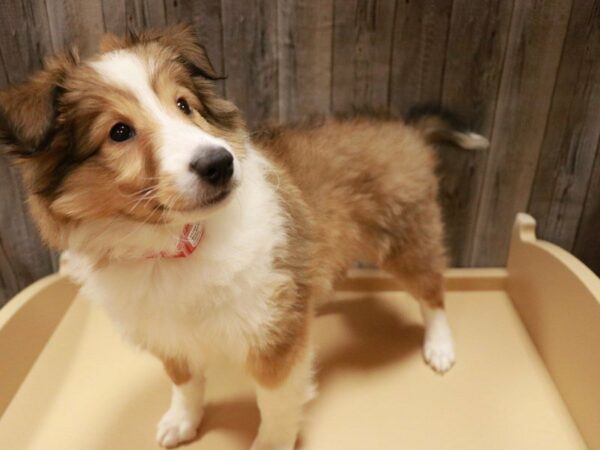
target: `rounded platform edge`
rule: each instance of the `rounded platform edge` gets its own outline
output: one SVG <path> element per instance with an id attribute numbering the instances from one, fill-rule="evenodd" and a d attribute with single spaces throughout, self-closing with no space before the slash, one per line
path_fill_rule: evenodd
<path id="1" fill-rule="evenodd" d="M 25 306 L 29 301 L 51 288 L 56 287 L 62 284 L 75 287 L 75 284 L 63 274 L 55 273 L 44 277 L 36 281 L 19 292 L 4 305 L 0 311 L 0 329 L 2 329 L 5 324 L 9 322 L 11 318 L 17 314 L 19 310 Z"/>

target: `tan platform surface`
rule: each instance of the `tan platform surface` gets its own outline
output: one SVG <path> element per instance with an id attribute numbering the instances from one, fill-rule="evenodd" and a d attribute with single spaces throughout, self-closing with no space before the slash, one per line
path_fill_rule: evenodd
<path id="1" fill-rule="evenodd" d="M 423 332 L 416 302 L 402 292 L 399 282 L 378 272 L 352 273 L 339 287 L 338 297 L 322 308 L 316 321 L 317 373 L 320 395 L 307 407 L 306 422 L 298 448 L 308 450 L 521 450 L 540 449 L 573 450 L 588 448 L 600 450 L 600 279 L 574 257 L 556 246 L 536 239 L 534 219 L 520 213 L 515 222 L 507 269 L 460 269 L 447 272 L 447 309 L 457 344 L 458 363 L 446 376 L 435 375 L 421 360 Z M 0 310 L 0 450 L 155 450 L 154 427 L 169 403 L 170 385 L 158 360 L 123 343 L 102 311 L 77 295 L 77 288 L 61 275 L 52 275 L 27 288 Z M 207 404 L 199 438 L 183 448 L 213 450 L 248 449 L 260 422 L 250 382 L 236 369 L 223 366 L 209 369 Z"/>
<path id="2" fill-rule="evenodd" d="M 435 375 L 422 361 L 420 351 L 423 333 L 416 303 L 402 293 L 346 294 L 323 309 L 317 322 L 319 396 L 309 407 L 301 448 L 318 450 L 389 449 L 576 449 L 586 448 L 552 381 L 504 291 L 470 292 L 456 291 L 448 295 L 448 308 L 457 343 L 458 363 L 446 376 Z M 77 298 L 0 422 L 0 448 L 52 450 L 83 449 L 154 449 L 154 426 L 168 405 L 170 387 L 159 363 L 150 356 L 132 349 L 120 339 L 101 310 Z M 258 416 L 249 382 L 231 368 L 222 367 L 209 372 L 208 403 L 199 439 L 186 448 L 220 450 L 248 448 L 256 431 Z"/>

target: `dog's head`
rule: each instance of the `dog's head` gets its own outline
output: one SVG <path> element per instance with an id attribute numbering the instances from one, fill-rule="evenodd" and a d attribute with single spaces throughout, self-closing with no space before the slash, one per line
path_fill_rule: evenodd
<path id="1" fill-rule="evenodd" d="M 120 39 L 110 35 L 102 42 L 100 54 L 82 62 L 74 51 L 52 58 L 43 70 L 24 83 L 0 92 L 0 144 L 16 161 L 22 170 L 33 214 L 45 237 L 52 244 L 60 248 L 64 228 L 82 221 L 100 218 L 125 217 L 139 222 L 164 223 L 198 220 L 219 209 L 239 183 L 247 136 L 244 125 L 236 106 L 214 94 L 214 80 L 218 78 L 204 50 L 189 27 L 179 26 Z"/>

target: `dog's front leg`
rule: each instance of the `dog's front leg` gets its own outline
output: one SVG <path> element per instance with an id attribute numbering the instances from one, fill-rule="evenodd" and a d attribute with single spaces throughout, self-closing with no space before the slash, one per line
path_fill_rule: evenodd
<path id="1" fill-rule="evenodd" d="M 304 404 L 314 396 L 315 390 L 312 378 L 312 349 L 304 348 L 294 359 L 293 366 L 285 368 L 285 363 L 289 364 L 288 358 L 268 358 L 264 354 L 258 364 L 262 366 L 260 370 L 250 370 L 255 378 L 257 401 L 261 416 L 261 422 L 257 436 L 250 450 L 290 450 L 294 449 L 302 418 Z"/>
<path id="2" fill-rule="evenodd" d="M 186 363 L 180 360 L 165 358 L 163 362 L 165 369 L 173 384 L 170 408 L 163 416 L 158 424 L 156 438 L 159 444 L 165 447 L 173 447 L 195 438 L 203 415 L 205 383 L 204 370 L 195 370 L 193 374 Z"/>

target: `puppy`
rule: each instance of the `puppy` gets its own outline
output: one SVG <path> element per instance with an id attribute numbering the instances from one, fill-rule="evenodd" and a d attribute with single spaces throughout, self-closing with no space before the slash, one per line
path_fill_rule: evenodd
<path id="1" fill-rule="evenodd" d="M 329 294 L 334 281 L 357 259 L 369 260 L 405 281 L 408 291 L 420 302 L 425 325 L 424 359 L 435 371 L 446 372 L 456 359 L 444 308 L 443 275 L 446 263 L 431 141 L 444 140 L 466 148 L 484 148 L 488 142 L 481 136 L 453 129 L 446 118 L 417 110 L 407 123 L 389 118 L 330 119 L 311 126 L 267 128 L 250 135 L 236 106 L 214 94 L 213 81 L 218 77 L 190 27 L 180 26 L 121 39 L 109 35 L 102 43 L 100 53 L 83 62 L 73 50 L 48 61 L 45 68 L 27 82 L 0 92 L 0 142 L 22 171 L 33 216 L 49 246 L 69 252 L 69 273 L 81 284 L 85 296 L 102 305 L 118 328 L 130 341 L 160 357 L 173 384 L 171 405 L 158 424 L 157 441 L 168 448 L 194 438 L 202 418 L 206 365 L 223 355 L 243 367 L 254 379 L 261 421 L 253 449 L 293 449 L 305 404 L 313 395 L 311 328 L 315 300 Z"/>

